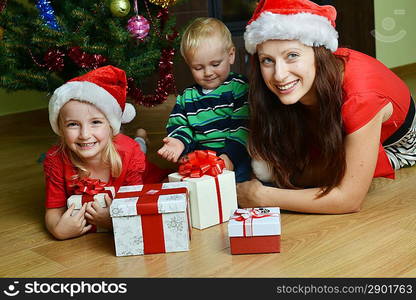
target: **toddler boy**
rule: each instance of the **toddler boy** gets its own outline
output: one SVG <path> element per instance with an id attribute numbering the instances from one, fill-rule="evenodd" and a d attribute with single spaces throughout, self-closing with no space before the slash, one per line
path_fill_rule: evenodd
<path id="1" fill-rule="evenodd" d="M 169 135 L 163 139 L 164 145 L 157 153 L 169 161 L 177 162 L 180 157 L 195 150 L 214 150 L 223 159 L 228 170 L 234 170 L 237 183 L 250 179 L 251 168 L 246 146 L 248 131 L 247 127 L 249 111 L 247 100 L 248 85 L 246 77 L 229 71 L 231 66 L 235 61 L 235 49 L 228 28 L 219 20 L 212 18 L 197 18 L 188 26 L 183 35 L 180 48 L 181 53 L 189 67 L 195 81 L 194 85 L 185 89 L 183 93 L 177 97 L 176 104 L 171 113 L 166 128 Z"/>

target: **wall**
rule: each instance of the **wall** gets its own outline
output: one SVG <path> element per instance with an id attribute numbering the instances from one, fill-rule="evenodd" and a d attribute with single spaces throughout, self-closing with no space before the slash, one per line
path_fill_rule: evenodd
<path id="1" fill-rule="evenodd" d="M 43 108 L 47 107 L 49 97 L 44 92 L 30 91 L 20 91 L 7 93 L 4 89 L 0 89 L 0 116 L 21 112 L 29 111 Z"/>
<path id="2" fill-rule="evenodd" d="M 376 57 L 390 68 L 409 64 L 416 63 L 416 34 L 415 30 L 416 26 L 416 0 L 374 0 L 375 22 L 375 31 L 372 32 L 376 37 Z"/>

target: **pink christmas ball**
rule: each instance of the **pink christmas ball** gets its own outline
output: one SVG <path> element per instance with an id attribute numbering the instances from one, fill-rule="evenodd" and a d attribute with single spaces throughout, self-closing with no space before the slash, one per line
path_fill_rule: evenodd
<path id="1" fill-rule="evenodd" d="M 150 29 L 150 25 L 148 20 L 142 16 L 138 15 L 134 16 L 128 20 L 127 29 L 130 34 L 134 37 L 138 39 L 144 39 L 148 34 Z"/>

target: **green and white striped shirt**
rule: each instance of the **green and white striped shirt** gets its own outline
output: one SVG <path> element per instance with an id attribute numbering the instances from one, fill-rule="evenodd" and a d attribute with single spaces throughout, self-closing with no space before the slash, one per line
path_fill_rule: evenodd
<path id="1" fill-rule="evenodd" d="M 248 86 L 246 78 L 242 75 L 231 72 L 224 83 L 211 92 L 204 94 L 202 87 L 196 84 L 184 90 L 183 94 L 178 96 L 176 103 L 171 113 L 166 127 L 168 132 L 168 136 L 176 138 L 182 141 L 185 146 L 184 154 L 200 149 L 211 149 L 217 151 L 218 155 L 224 153 L 235 163 L 241 155 L 247 155 L 246 145 L 248 134 L 248 126 L 249 109 L 247 99 Z"/>

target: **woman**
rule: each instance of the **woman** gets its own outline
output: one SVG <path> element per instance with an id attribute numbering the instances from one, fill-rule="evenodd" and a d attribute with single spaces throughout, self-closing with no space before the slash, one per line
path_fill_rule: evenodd
<path id="1" fill-rule="evenodd" d="M 377 60 L 359 52 L 344 48 L 338 48 L 338 34 L 335 29 L 336 10 L 331 6 L 320 6 L 307 0 L 262 0 L 258 5 L 246 28 L 245 37 L 246 49 L 252 56 L 252 74 L 249 94 L 251 121 L 250 127 L 249 150 L 253 158 L 253 169 L 257 179 L 239 184 L 237 190 L 240 207 L 277 206 L 287 210 L 312 213 L 347 213 L 359 211 L 370 186 L 373 177 L 394 178 L 394 170 L 416 164 L 416 130 L 414 104 L 407 86 L 392 72 Z"/>

